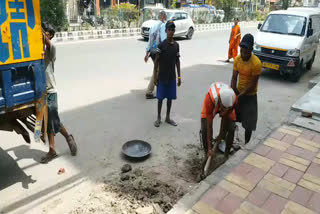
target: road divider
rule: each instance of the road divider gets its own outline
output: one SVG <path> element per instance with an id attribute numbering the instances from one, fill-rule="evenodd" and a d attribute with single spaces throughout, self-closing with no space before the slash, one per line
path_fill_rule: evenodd
<path id="1" fill-rule="evenodd" d="M 122 37 L 133 37 L 140 36 L 141 34 L 141 29 L 139 28 L 125 28 L 123 29 L 115 29 L 93 30 L 81 31 L 61 32 L 57 32 L 53 40 L 55 42 L 76 41 L 79 40 L 102 39 Z M 212 24 L 203 24 L 195 25 L 195 30 L 196 32 L 200 32 L 220 30 L 224 30 L 231 29 L 233 23 L 216 23 Z M 244 28 L 257 26 L 258 22 L 254 21 L 249 21 L 251 22 L 240 22 L 240 27 Z"/>

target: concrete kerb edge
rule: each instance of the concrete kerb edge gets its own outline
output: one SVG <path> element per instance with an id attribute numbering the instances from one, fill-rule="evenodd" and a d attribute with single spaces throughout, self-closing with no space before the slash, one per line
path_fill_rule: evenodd
<path id="1" fill-rule="evenodd" d="M 58 42 L 78 40 L 97 39 L 120 37 L 129 37 L 141 35 L 140 34 L 141 31 L 140 28 L 124 28 L 122 29 L 116 29 L 94 30 L 79 31 L 67 32 L 57 32 L 55 38 L 53 38 L 53 42 Z M 195 31 L 203 32 L 207 31 L 220 30 L 225 30 L 231 28 L 233 23 L 216 23 L 212 24 L 207 24 L 195 25 Z M 254 21 L 250 21 L 252 22 L 242 22 L 240 23 L 240 27 L 252 27 L 258 23 Z"/>

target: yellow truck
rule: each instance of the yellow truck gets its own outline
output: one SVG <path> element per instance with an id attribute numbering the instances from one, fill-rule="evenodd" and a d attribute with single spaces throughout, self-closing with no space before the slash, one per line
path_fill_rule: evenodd
<path id="1" fill-rule="evenodd" d="M 35 140 L 39 141 L 41 136 L 45 136 L 47 120 L 46 87 L 46 77 L 44 59 L 44 50 L 40 14 L 40 0 L 0 0 L 0 130 L 5 131 L 14 131 L 18 134 L 22 135 L 26 142 L 30 143 L 30 138 L 25 126 L 34 133 Z"/>

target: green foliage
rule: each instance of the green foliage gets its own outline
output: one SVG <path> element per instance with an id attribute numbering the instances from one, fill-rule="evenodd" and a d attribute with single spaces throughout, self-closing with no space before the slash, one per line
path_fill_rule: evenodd
<path id="1" fill-rule="evenodd" d="M 177 0 L 172 0 L 172 3 L 171 8 L 176 8 L 176 6 Z"/>
<path id="2" fill-rule="evenodd" d="M 139 9 L 137 9 L 135 5 L 128 3 L 124 3 L 114 7 L 105 9 L 101 11 L 101 16 L 103 16 L 105 21 L 105 24 L 107 28 L 115 29 L 120 28 L 124 28 L 138 25 L 139 17 Z"/>
<path id="3" fill-rule="evenodd" d="M 40 4 L 41 20 L 42 22 L 46 22 L 54 26 L 57 31 L 63 31 L 67 29 L 68 27 L 68 21 L 66 15 L 66 3 L 62 0 L 40 0 Z"/>

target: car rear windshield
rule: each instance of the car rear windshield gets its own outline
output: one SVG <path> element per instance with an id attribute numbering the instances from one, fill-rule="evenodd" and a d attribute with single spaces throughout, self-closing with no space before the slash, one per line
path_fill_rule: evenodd
<path id="1" fill-rule="evenodd" d="M 305 17 L 293 15 L 279 14 L 272 14 L 268 16 L 261 29 L 261 31 L 266 32 L 281 34 L 290 35 L 302 36 L 305 34 L 306 26 L 307 19 Z"/>

